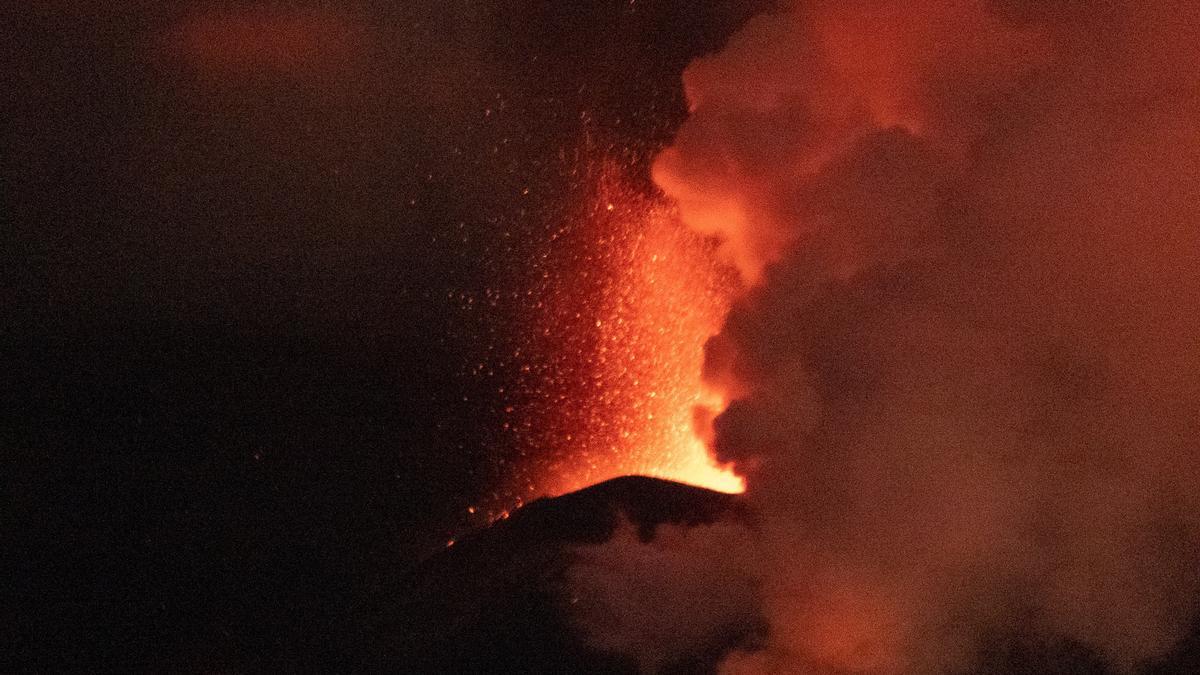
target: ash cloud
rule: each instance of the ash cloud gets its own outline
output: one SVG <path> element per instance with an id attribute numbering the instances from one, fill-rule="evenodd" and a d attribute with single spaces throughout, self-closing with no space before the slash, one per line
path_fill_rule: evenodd
<path id="1" fill-rule="evenodd" d="M 195 11 L 183 18 L 168 37 L 168 43 L 197 71 L 229 74 L 267 70 L 280 73 L 302 74 L 346 60 L 364 38 L 366 30 L 345 14 L 319 8 L 301 8 L 267 5 L 248 5 L 234 8 L 210 7 Z"/>
<path id="2" fill-rule="evenodd" d="M 737 645 L 756 644 L 762 637 L 763 628 L 758 590 L 761 582 L 753 563 L 757 546 L 750 527 L 734 518 L 698 526 L 660 525 L 650 537 L 643 536 L 638 527 L 624 518 L 611 538 L 602 544 L 576 547 L 560 601 L 566 606 L 585 642 L 602 652 L 630 656 L 640 672 L 693 672 L 710 669 Z"/>
<path id="3" fill-rule="evenodd" d="M 1200 476 L 1196 418 L 1200 394 L 1200 231 L 1200 77 L 1200 9 L 1193 3 L 1156 3 L 894 2 L 803 2 L 749 23 L 721 52 L 693 63 L 683 77 L 692 115 L 655 166 L 655 177 L 695 229 L 719 237 L 750 286 L 708 348 L 707 378 L 736 399 L 715 422 L 715 450 L 748 476 L 748 497 L 761 515 L 762 602 L 771 628 L 767 648 L 725 660 L 729 672 L 956 672 L 969 669 L 1000 634 L 1082 643 L 1123 671 L 1165 654 L 1187 630 L 1200 589 Z"/>

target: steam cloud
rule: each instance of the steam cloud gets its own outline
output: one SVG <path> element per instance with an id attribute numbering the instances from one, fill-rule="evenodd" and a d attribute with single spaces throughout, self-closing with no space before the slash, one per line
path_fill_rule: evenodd
<path id="1" fill-rule="evenodd" d="M 725 659 L 729 672 L 961 672 L 994 636 L 1015 633 L 1082 642 L 1125 670 L 1168 651 L 1193 620 L 1200 571 L 1200 338 L 1200 6 L 1193 2 L 871 1 L 805 2 L 750 22 L 720 53 L 692 64 L 683 77 L 692 115 L 655 166 L 655 178 L 697 230 L 718 236 L 750 285 L 707 350 L 706 377 L 736 399 L 716 421 L 715 450 L 748 476 L 748 497 L 760 515 L 761 593 L 771 632 L 766 649 Z"/>
<path id="2" fill-rule="evenodd" d="M 755 640 L 761 631 L 757 573 L 748 552 L 755 550 L 751 532 L 741 524 L 727 522 L 691 527 L 665 524 L 658 527 L 651 543 L 642 541 L 634 524 L 622 522 L 609 543 L 580 547 L 568 575 L 569 606 L 576 623 L 598 650 L 632 656 L 642 672 L 695 670 L 697 664 L 712 660 L 732 645 Z"/>

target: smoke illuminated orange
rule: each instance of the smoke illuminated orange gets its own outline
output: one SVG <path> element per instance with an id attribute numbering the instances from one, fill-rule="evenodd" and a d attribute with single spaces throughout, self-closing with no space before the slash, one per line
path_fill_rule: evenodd
<path id="1" fill-rule="evenodd" d="M 294 75 L 311 74 L 345 60 L 356 42 L 361 40 L 357 28 L 349 16 L 331 10 L 311 9 L 288 9 L 284 7 L 250 6 L 251 7 L 215 8 L 196 12 L 186 17 L 169 37 L 173 45 L 191 66 L 204 73 L 244 74 L 261 71 L 270 71 Z"/>

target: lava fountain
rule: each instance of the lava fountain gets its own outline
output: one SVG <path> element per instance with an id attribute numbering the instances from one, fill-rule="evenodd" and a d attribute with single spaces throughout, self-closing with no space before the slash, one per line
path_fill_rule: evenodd
<path id="1" fill-rule="evenodd" d="M 541 266 L 544 271 L 530 333 L 529 352 L 550 355 L 526 368 L 521 389 L 526 400 L 515 413 L 527 448 L 515 477 L 523 483 L 506 491 L 530 497 L 567 493 L 614 477 L 633 474 L 648 475 L 727 492 L 743 492 L 744 481 L 728 467 L 717 464 L 702 437 L 706 425 L 726 404 L 719 394 L 706 390 L 700 379 L 705 341 L 718 331 L 738 283 L 735 271 L 717 261 L 714 244 L 687 228 L 667 201 L 631 186 L 621 168 L 607 163 L 599 172 L 578 218 L 552 234 Z"/>

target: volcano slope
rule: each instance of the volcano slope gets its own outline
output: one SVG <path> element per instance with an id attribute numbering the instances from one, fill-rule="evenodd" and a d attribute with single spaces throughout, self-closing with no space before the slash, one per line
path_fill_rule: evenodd
<path id="1" fill-rule="evenodd" d="M 540 499 L 444 548 L 379 593 L 373 604 L 375 645 L 364 657 L 363 670 L 375 672 L 436 673 L 711 673 L 734 652 L 754 652 L 764 645 L 768 628 L 753 579 L 743 574 L 742 567 L 753 567 L 755 518 L 743 497 L 648 477 L 626 476 L 558 497 Z M 1026 635 L 997 636 L 982 648 L 971 674 L 1115 673 L 1091 648 L 1072 642 L 1049 643 Z M 1144 674 L 1200 673 L 1200 639 L 1194 631 L 1169 657 L 1139 669 Z M 715 542 L 699 547 L 686 544 L 699 540 Z"/>

